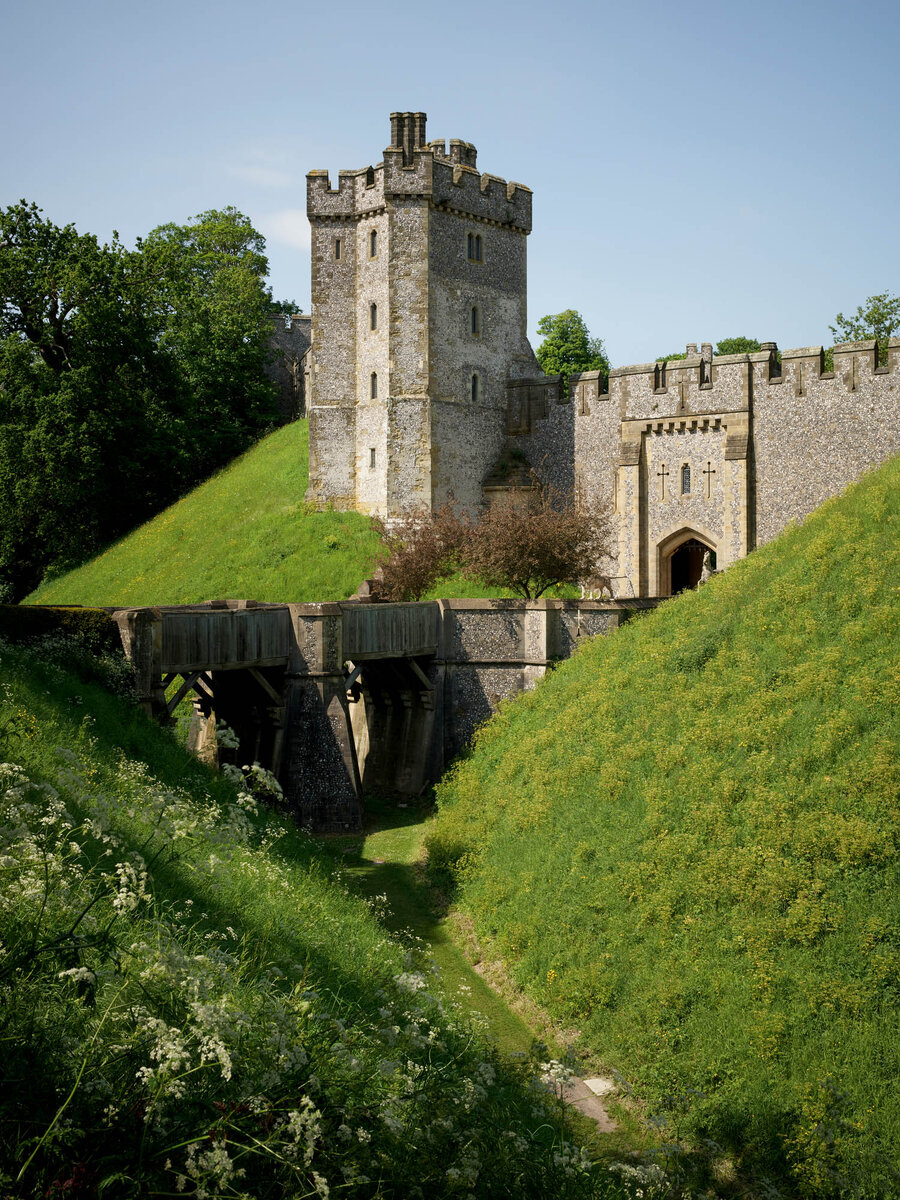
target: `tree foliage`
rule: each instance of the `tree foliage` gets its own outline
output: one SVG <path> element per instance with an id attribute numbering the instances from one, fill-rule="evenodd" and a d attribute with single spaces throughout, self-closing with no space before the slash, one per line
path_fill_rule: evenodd
<path id="1" fill-rule="evenodd" d="M 757 339 L 740 336 L 723 339 L 716 344 L 714 353 L 718 356 L 758 352 L 762 347 Z"/>
<path id="2" fill-rule="evenodd" d="M 744 337 L 724 338 L 715 345 L 714 354 L 718 356 L 742 353 L 752 353 L 760 350 L 760 344 L 756 339 Z M 657 362 L 682 360 L 686 358 L 686 352 L 681 352 L 668 355 L 658 356 L 655 361 Z"/>
<path id="3" fill-rule="evenodd" d="M 568 583 L 574 584 L 595 571 L 600 560 L 610 553 L 611 522 L 606 512 L 591 507 L 580 497 L 565 496 L 549 485 L 537 489 L 529 504 L 513 496 L 504 497 L 485 509 L 470 529 L 465 543 L 463 573 L 489 587 L 503 587 L 526 599 L 538 599 L 552 586 Z"/>
<path id="4" fill-rule="evenodd" d="M 23 201 L 0 212 L 0 589 L 8 599 L 26 595 L 47 572 L 57 573 L 77 563 L 183 492 L 246 446 L 272 422 L 273 390 L 263 374 L 268 347 L 268 296 L 262 281 L 267 266 L 261 238 L 235 209 L 205 213 L 186 226 L 164 226 L 130 251 L 114 236 L 110 244 L 46 220 L 37 206 Z"/>
<path id="5" fill-rule="evenodd" d="M 538 324 L 538 332 L 544 339 L 536 351 L 537 360 L 546 374 L 561 374 L 565 386 L 569 375 L 585 371 L 599 370 L 608 376 L 609 362 L 601 339 L 591 337 L 581 314 L 574 310 L 566 310 L 560 314 L 542 316 Z"/>
<path id="6" fill-rule="evenodd" d="M 846 318 L 843 313 L 838 313 L 835 319 L 835 324 L 828 326 L 837 342 L 866 340 L 875 338 L 878 344 L 878 358 L 881 363 L 886 362 L 889 339 L 900 326 L 900 298 L 887 292 L 866 297 L 865 305 L 858 306 L 855 314 Z"/>
<path id="7" fill-rule="evenodd" d="M 593 509 L 576 497 L 566 496 L 550 486 L 537 486 L 529 496 L 506 496 L 484 509 L 475 519 L 455 514 L 450 504 L 433 513 L 414 513 L 388 526 L 377 518 L 374 523 L 382 538 L 377 599 L 389 601 L 417 600 L 460 569 L 465 577 L 489 587 L 502 588 L 526 599 L 537 599 L 554 585 L 577 582 L 596 571 L 597 565 L 610 551 L 612 523 L 606 513 Z"/>
<path id="8" fill-rule="evenodd" d="M 448 504 L 432 513 L 425 511 L 407 514 L 398 521 L 388 524 L 379 518 L 374 518 L 372 524 L 381 539 L 381 548 L 377 561 L 377 600 L 401 602 L 418 600 L 443 580 L 449 578 L 457 570 L 469 528 L 467 520 L 455 514 L 452 505 Z"/>

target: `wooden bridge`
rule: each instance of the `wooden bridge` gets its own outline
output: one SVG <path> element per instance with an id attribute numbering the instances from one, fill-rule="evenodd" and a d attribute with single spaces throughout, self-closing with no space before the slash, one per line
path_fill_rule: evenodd
<path id="1" fill-rule="evenodd" d="M 476 726 L 493 712 L 502 697 L 534 685 L 553 663 L 569 656 L 584 638 L 616 629 L 634 610 L 654 606 L 655 601 L 443 601 L 408 604 L 332 603 L 306 604 L 265 604 L 252 601 L 218 601 L 174 607 L 120 609 L 112 613 L 135 671 L 140 699 L 150 714 L 166 720 L 185 696 L 194 698 L 193 745 L 198 752 L 216 756 L 215 727 L 224 723 L 235 731 L 240 744 L 233 757 L 240 764 L 258 761 L 279 776 L 288 803 L 302 823 L 320 832 L 354 829 L 360 825 L 363 793 L 415 795 L 440 776 L 447 761 L 468 743 Z"/>

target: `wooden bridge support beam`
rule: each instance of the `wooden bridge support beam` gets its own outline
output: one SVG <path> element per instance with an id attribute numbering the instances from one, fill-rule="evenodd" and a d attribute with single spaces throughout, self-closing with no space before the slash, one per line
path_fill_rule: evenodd
<path id="1" fill-rule="evenodd" d="M 440 727 L 435 722 L 436 695 L 433 679 L 414 658 L 406 659 L 395 658 L 364 662 L 362 676 L 368 751 L 362 772 L 364 792 L 385 795 L 418 796 L 435 777 L 431 772 L 435 736 Z"/>
<path id="2" fill-rule="evenodd" d="M 158 609 L 142 608 L 118 611 L 114 614 L 126 656 L 130 659 L 134 672 L 136 695 L 139 703 L 146 713 L 153 718 L 164 721 L 169 717 L 163 680 L 162 659 L 162 615 Z"/>

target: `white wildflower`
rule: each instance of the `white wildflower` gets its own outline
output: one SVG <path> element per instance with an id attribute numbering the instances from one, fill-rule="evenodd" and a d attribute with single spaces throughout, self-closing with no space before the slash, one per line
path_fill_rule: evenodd
<path id="1" fill-rule="evenodd" d="M 298 1155 L 302 1146 L 304 1164 L 308 1166 L 312 1161 L 315 1151 L 315 1145 L 321 1133 L 321 1114 L 307 1095 L 302 1100 L 300 1109 L 289 1112 L 285 1132 L 294 1144 L 285 1151 L 290 1155 Z"/>

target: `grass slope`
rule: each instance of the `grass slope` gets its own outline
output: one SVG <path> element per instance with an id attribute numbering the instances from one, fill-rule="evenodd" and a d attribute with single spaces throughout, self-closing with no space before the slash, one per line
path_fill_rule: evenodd
<path id="1" fill-rule="evenodd" d="M 279 429 L 192 492 L 90 562 L 57 579 L 45 582 L 27 599 L 30 603 L 120 606 L 188 603 L 220 598 L 246 598 L 274 602 L 336 601 L 352 595 L 372 570 L 379 541 L 362 514 L 312 511 L 303 502 L 308 483 L 308 422 L 301 420 Z M 444 597 L 499 596 L 509 593 L 482 589 L 458 577 L 443 583 L 435 593 Z"/>
<path id="2" fill-rule="evenodd" d="M 58 638 L 30 652 L 0 644 L 0 892 L 0 1191 L 2 1197 L 184 1195 L 240 1198 L 464 1196 L 603 1197 L 623 1194 L 620 1184 L 563 1141 L 560 1109 L 530 1085 L 527 1069 L 499 1058 L 452 1006 L 419 956 L 388 936 L 369 907 L 345 889 L 327 850 L 199 764 L 132 706 L 59 664 L 74 652 Z"/>
<path id="3" fill-rule="evenodd" d="M 621 1071 L 656 1110 L 667 1107 L 693 1139 L 711 1138 L 722 1155 L 804 1197 L 899 1195 L 900 1137 L 898 1001 L 900 997 L 900 722 L 900 460 L 894 460 L 696 593 L 686 593 L 607 639 L 596 640 L 485 726 L 472 753 L 443 783 L 429 848 L 433 870 L 452 872 L 480 933 L 492 937 L 520 981 L 561 1019 L 576 1022 L 598 1060 Z"/>

